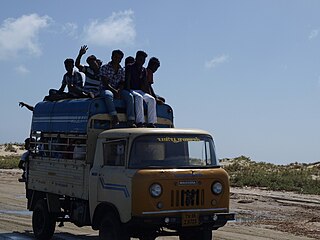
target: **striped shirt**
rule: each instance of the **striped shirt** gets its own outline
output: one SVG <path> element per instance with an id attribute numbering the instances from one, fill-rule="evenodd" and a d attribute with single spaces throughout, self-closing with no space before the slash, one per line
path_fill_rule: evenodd
<path id="1" fill-rule="evenodd" d="M 86 77 L 85 82 L 83 89 L 86 92 L 92 92 L 96 94 L 98 94 L 100 89 L 100 76 L 99 74 L 95 74 L 93 70 L 88 66 L 84 66 L 82 70 Z"/>

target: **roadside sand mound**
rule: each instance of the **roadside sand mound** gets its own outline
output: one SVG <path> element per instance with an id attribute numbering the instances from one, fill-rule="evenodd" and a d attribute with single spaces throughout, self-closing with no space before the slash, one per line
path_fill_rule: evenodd
<path id="1" fill-rule="evenodd" d="M 19 156 L 23 154 L 26 150 L 25 150 L 23 145 L 14 144 L 10 144 L 11 143 L 7 144 L 1 144 L 0 147 L 0 157 L 3 156 Z M 9 145 L 11 146 L 8 146 Z"/>

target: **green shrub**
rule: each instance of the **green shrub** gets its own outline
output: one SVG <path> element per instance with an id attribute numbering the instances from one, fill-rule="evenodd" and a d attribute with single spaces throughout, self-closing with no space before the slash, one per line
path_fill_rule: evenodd
<path id="1" fill-rule="evenodd" d="M 11 169 L 18 168 L 18 164 L 20 160 L 20 157 L 18 156 L 3 156 L 1 157 L 0 158 L 0 169 Z"/>
<path id="2" fill-rule="evenodd" d="M 231 163 L 223 168 L 229 173 L 232 186 L 242 187 L 246 186 L 259 187 L 265 187 L 271 190 L 278 190 L 293 191 L 301 193 L 316 194 L 320 194 L 320 171 L 319 167 L 306 164 L 297 164 L 299 163 L 281 166 L 273 164 L 261 162 L 257 163 L 244 156 L 242 156 L 231 160 Z M 311 177 L 315 175 L 315 178 Z"/>

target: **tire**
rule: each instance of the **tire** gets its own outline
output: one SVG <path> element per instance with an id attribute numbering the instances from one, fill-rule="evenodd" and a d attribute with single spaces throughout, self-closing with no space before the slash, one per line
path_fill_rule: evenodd
<path id="1" fill-rule="evenodd" d="M 102 220 L 100 224 L 99 231 L 99 239 L 102 240 L 127 240 L 131 239 L 126 235 L 126 233 L 125 229 L 121 229 L 121 224 L 119 218 L 117 217 L 113 214 L 107 214 Z"/>
<path id="2" fill-rule="evenodd" d="M 46 240 L 51 239 L 54 233 L 56 225 L 56 220 L 48 211 L 47 205 L 45 201 L 46 200 L 41 199 L 39 200 L 38 200 L 33 211 L 32 218 L 32 226 L 35 238 L 39 240 Z"/>
<path id="3" fill-rule="evenodd" d="M 155 240 L 156 238 L 157 237 L 149 236 L 143 236 L 138 239 L 140 240 Z"/>
<path id="4" fill-rule="evenodd" d="M 202 238 L 200 239 L 205 240 L 212 240 L 213 239 L 212 230 L 203 230 L 201 236 Z"/>
<path id="5" fill-rule="evenodd" d="M 196 230 L 195 228 L 195 230 L 183 232 L 179 235 L 179 240 L 211 240 L 212 238 L 212 231 L 210 230 Z"/>

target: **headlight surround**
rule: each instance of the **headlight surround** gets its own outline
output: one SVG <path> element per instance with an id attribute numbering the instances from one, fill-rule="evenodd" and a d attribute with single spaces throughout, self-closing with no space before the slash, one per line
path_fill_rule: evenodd
<path id="1" fill-rule="evenodd" d="M 217 195 L 221 194 L 223 190 L 223 187 L 221 183 L 219 182 L 214 182 L 212 185 L 212 192 Z"/>
<path id="2" fill-rule="evenodd" d="M 153 183 L 149 188 L 150 195 L 155 198 L 159 197 L 162 193 L 162 186 L 158 183 Z"/>

